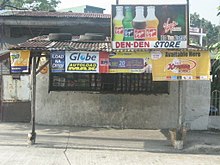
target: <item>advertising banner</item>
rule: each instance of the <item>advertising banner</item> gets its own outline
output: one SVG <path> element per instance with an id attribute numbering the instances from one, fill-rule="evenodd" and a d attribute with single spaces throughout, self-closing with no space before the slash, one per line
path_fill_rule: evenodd
<path id="1" fill-rule="evenodd" d="M 186 20 L 187 16 L 186 11 L 186 5 L 116 5 L 112 5 L 112 45 L 113 49 L 156 49 L 167 48 L 171 49 L 186 48 L 187 46 L 187 31 Z"/>
<path id="2" fill-rule="evenodd" d="M 105 52 L 100 52 L 99 55 L 99 73 L 109 73 L 109 53 Z"/>
<path id="3" fill-rule="evenodd" d="M 10 55 L 11 69 L 11 73 L 29 73 L 30 71 L 30 51 L 28 50 L 12 50 L 14 51 L 10 51 Z"/>
<path id="4" fill-rule="evenodd" d="M 109 62 L 110 60 L 109 72 L 112 73 L 151 73 L 152 71 L 152 64 L 150 56 L 150 52 L 118 52 L 114 54 L 110 54 L 110 57 Z"/>
<path id="5" fill-rule="evenodd" d="M 65 72 L 67 73 L 69 72 L 74 73 L 99 73 L 99 52 L 86 52 L 70 51 L 66 51 L 65 54 Z"/>
<path id="6" fill-rule="evenodd" d="M 152 52 L 151 56 L 152 58 L 152 63 L 153 69 L 152 67 L 153 79 L 155 81 L 165 81 L 186 80 L 209 80 L 210 78 L 210 56 L 208 51 L 165 51 L 159 52 L 160 51 L 156 52 L 158 53 Z"/>
<path id="7" fill-rule="evenodd" d="M 74 51 L 51 51 L 50 57 L 51 59 L 51 72 L 54 73 L 108 73 L 109 71 L 109 53 L 105 52 L 92 52 Z"/>
<path id="8" fill-rule="evenodd" d="M 51 51 L 51 72 L 56 73 L 61 73 L 65 71 L 65 51 Z"/>

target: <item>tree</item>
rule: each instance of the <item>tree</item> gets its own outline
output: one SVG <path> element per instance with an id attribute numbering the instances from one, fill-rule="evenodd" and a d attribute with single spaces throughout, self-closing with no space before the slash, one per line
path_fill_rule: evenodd
<path id="1" fill-rule="evenodd" d="M 190 25 L 194 27 L 203 28 L 203 31 L 207 32 L 206 33 L 206 37 L 203 38 L 205 42 L 206 42 L 208 46 L 213 44 L 217 42 L 218 42 L 218 36 L 220 27 L 218 26 L 213 25 L 210 21 L 204 19 L 203 17 L 201 20 L 199 14 L 195 13 L 194 14 L 190 14 Z"/>
<path id="2" fill-rule="evenodd" d="M 25 10 L 29 9 L 29 10 L 46 11 L 55 10 L 55 9 L 60 2 L 60 0 L 0 0 L 0 10 L 9 9 Z"/>
<path id="3" fill-rule="evenodd" d="M 209 47 L 210 52 L 215 55 L 215 58 L 217 59 L 213 60 L 213 61 L 211 69 L 212 79 L 212 91 L 215 90 L 220 90 L 220 39 L 219 41 L 220 37 L 220 30 L 219 31 L 217 36 L 219 37 L 216 43 L 211 44 Z M 219 5 L 218 10 L 217 16 L 220 16 L 220 7 Z M 220 29 L 220 26 L 218 28 Z"/>

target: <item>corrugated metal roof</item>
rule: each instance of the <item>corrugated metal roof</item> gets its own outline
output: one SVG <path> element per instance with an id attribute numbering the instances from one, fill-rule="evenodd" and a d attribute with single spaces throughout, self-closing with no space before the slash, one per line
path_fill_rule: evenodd
<path id="1" fill-rule="evenodd" d="M 10 51 L 8 50 L 1 50 L 0 53 L 0 61 L 4 60 L 9 58 Z"/>
<path id="2" fill-rule="evenodd" d="M 43 35 L 45 36 L 41 36 L 30 39 L 23 43 L 21 43 L 16 46 L 11 47 L 10 49 L 31 50 L 63 50 L 92 51 L 103 51 L 110 52 L 114 51 L 121 52 L 128 51 L 126 52 L 141 51 L 145 51 L 156 50 L 154 49 L 125 49 L 127 50 L 121 49 L 114 50 L 113 51 L 110 37 L 107 37 L 105 41 L 78 41 L 79 37 L 80 36 L 73 36 L 71 41 L 50 41 L 47 35 Z M 188 48 L 181 49 L 181 50 L 207 50 L 206 48 L 191 46 L 189 44 Z M 159 49 L 161 50 L 156 49 L 159 51 L 165 49 Z M 175 49 L 171 49 L 169 50 L 173 50 Z M 180 50 L 180 49 L 176 49 L 176 50 Z"/>
<path id="3" fill-rule="evenodd" d="M 26 16 L 33 17 L 48 17 L 65 18 L 105 18 L 110 19 L 111 17 L 111 15 L 110 14 L 94 13 L 83 13 L 65 12 L 53 12 L 41 11 L 37 11 L 19 10 L 2 10 L 4 11 L 0 11 L 0 17 L 5 16 L 11 16 L 28 17 Z"/>
<path id="4" fill-rule="evenodd" d="M 23 43 L 21 43 L 16 46 L 11 47 L 10 49 L 18 49 L 25 50 L 23 49 L 34 50 L 70 50 L 89 51 L 102 51 L 111 52 L 112 50 L 110 39 L 106 38 L 106 41 L 83 41 L 85 42 L 80 41 L 76 41 L 76 38 L 78 38 L 78 36 L 75 37 L 74 36 L 72 41 L 49 41 L 48 37 L 46 36 L 39 36 L 41 37 L 36 37 L 27 41 Z"/>

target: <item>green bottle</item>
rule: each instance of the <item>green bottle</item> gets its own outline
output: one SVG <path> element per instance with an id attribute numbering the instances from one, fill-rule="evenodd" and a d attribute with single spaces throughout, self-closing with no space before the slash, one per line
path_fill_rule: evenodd
<path id="1" fill-rule="evenodd" d="M 134 31 L 132 23 L 133 18 L 132 9 L 130 6 L 126 6 L 125 9 L 125 16 L 122 22 L 123 23 L 124 31 L 124 36 L 123 41 L 134 41 Z"/>

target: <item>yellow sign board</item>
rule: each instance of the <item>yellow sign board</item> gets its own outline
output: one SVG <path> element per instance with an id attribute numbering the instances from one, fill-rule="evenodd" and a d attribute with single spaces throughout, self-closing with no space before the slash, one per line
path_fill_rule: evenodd
<path id="1" fill-rule="evenodd" d="M 30 63 L 30 51 L 28 50 L 12 50 L 14 51 L 10 51 L 10 55 L 11 67 L 11 72 L 14 73 L 29 73 Z"/>
<path id="2" fill-rule="evenodd" d="M 153 81 L 165 81 L 186 80 L 209 80 L 210 78 L 210 56 L 208 51 L 161 51 L 163 52 L 158 52 L 151 55 L 152 59 L 152 63 L 153 69 L 152 68 L 153 77 Z"/>

